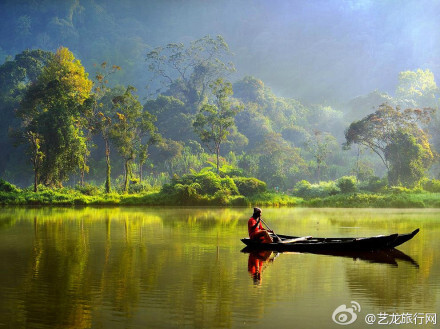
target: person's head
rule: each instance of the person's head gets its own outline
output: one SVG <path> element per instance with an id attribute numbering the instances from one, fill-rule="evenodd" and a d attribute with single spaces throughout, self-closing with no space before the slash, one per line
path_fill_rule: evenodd
<path id="1" fill-rule="evenodd" d="M 254 210 L 252 218 L 253 216 L 253 218 L 257 218 L 261 216 L 262 210 L 259 208 L 255 207 Z"/>

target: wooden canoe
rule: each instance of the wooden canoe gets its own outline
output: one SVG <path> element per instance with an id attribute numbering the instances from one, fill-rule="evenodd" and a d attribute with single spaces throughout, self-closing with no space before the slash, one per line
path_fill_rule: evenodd
<path id="1" fill-rule="evenodd" d="M 392 249 L 406 242 L 414 237 L 419 232 L 419 228 L 412 232 L 407 234 L 400 234 L 382 235 L 370 237 L 348 238 L 326 238 L 304 237 L 299 237 L 284 235 L 277 235 L 281 240 L 280 242 L 266 243 L 261 243 L 257 241 L 246 238 L 240 240 L 247 246 L 252 249 L 279 251 L 318 252 L 333 251 L 362 251 L 383 250 Z"/>

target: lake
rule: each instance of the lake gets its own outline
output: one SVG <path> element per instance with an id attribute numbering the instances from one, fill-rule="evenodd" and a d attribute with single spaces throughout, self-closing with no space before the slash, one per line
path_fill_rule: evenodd
<path id="1" fill-rule="evenodd" d="M 252 254 L 241 252 L 244 246 L 240 238 L 247 236 L 247 221 L 252 213 L 252 209 L 174 208 L 2 208 L 0 212 L 0 328 L 344 328 L 367 328 L 396 325 L 406 328 L 434 328 L 440 323 L 440 209 L 313 209 L 273 208 L 263 209 L 263 218 L 275 232 L 300 236 L 347 237 L 410 232 L 419 227 L 421 232 L 411 240 L 398 248 L 401 252 L 398 257 L 364 259 L 302 253 L 268 253 Z M 351 323 L 343 326 L 335 322 Z"/>

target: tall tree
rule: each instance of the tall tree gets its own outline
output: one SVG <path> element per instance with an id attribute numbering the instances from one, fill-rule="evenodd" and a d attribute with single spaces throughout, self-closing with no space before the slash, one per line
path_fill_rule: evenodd
<path id="1" fill-rule="evenodd" d="M 379 156 L 390 174 L 391 170 L 399 170 L 395 163 L 396 159 L 392 156 L 398 153 L 389 151 L 399 147 L 399 143 L 403 142 L 405 139 L 400 137 L 399 131 L 411 134 L 423 149 L 426 156 L 432 155 L 431 149 L 425 132 L 421 127 L 422 124 L 426 124 L 430 119 L 432 111 L 428 109 L 421 110 L 419 109 L 408 109 L 401 111 L 399 107 L 394 108 L 385 104 L 380 106 L 378 110 L 358 121 L 353 122 L 345 132 L 346 144 L 343 146 L 348 147 L 352 144 L 356 143 L 364 146 L 371 150 Z M 426 167 L 431 161 L 424 161 Z"/>
<path id="2" fill-rule="evenodd" d="M 235 124 L 235 117 L 242 108 L 242 106 L 238 104 L 233 104 L 230 98 L 233 94 L 231 83 L 225 82 L 221 79 L 218 79 L 210 85 L 211 90 L 214 97 L 213 103 L 205 103 L 200 110 L 193 125 L 195 131 L 202 141 L 210 151 L 216 154 L 217 173 L 219 173 L 219 157 L 221 144 L 226 141 L 231 130 Z"/>
<path id="3" fill-rule="evenodd" d="M 391 185 L 401 185 L 409 187 L 413 187 L 415 185 L 424 177 L 426 169 L 431 165 L 433 159 L 433 155 L 431 151 L 427 140 L 423 140 L 421 145 L 411 133 L 402 129 L 400 129 L 395 132 L 393 137 L 394 142 L 386 147 L 385 154 L 386 158 L 390 160 L 390 170 L 388 174 L 388 179 Z"/>
<path id="4" fill-rule="evenodd" d="M 161 93 L 165 92 L 169 95 L 177 97 L 191 108 L 193 112 L 197 110 L 199 105 L 205 100 L 209 85 L 219 78 L 225 78 L 227 74 L 235 71 L 234 65 L 230 62 L 226 62 L 227 58 L 231 55 L 228 45 L 221 35 L 214 38 L 206 36 L 187 45 L 182 43 L 176 44 L 169 44 L 164 47 L 159 47 L 155 48 L 147 54 L 148 69 L 153 73 L 152 81 L 160 83 L 156 92 Z"/>
<path id="5" fill-rule="evenodd" d="M 111 128 L 111 138 L 121 156 L 124 160 L 124 183 L 123 190 L 127 193 L 129 178 L 131 175 L 131 163 L 136 157 L 141 152 L 145 161 L 147 152 L 146 146 L 156 142 L 158 138 L 154 124 L 156 118 L 147 111 L 143 111 L 143 107 L 133 93 L 136 88 L 129 86 L 123 95 L 118 96 L 113 99 L 116 115 L 115 122 Z"/>
<path id="6" fill-rule="evenodd" d="M 15 129 L 20 126 L 20 120 L 15 116 L 15 111 L 19 106 L 29 85 L 33 83 L 41 73 L 44 67 L 53 58 L 53 53 L 40 50 L 26 50 L 16 55 L 14 59 L 6 62 L 0 66 L 0 112 L 2 120 L 0 120 L 0 147 L 3 155 L 0 159 L 0 175 L 4 175 L 7 170 L 16 180 L 20 180 L 24 183 L 26 183 L 24 172 L 24 168 L 19 166 L 18 162 L 24 153 L 22 148 L 14 149 L 7 136 L 9 129 Z M 26 140 L 26 136 L 20 136 L 23 137 L 22 141 Z"/>
<path id="7" fill-rule="evenodd" d="M 280 134 L 271 132 L 273 133 L 267 133 L 261 144 L 255 148 L 256 154 L 251 154 L 256 158 L 258 158 L 258 163 L 257 178 L 265 181 L 270 186 L 277 189 L 284 189 L 289 188 L 298 174 L 307 171 L 307 168 L 304 160 L 300 154 L 300 149 L 292 147 L 289 143 L 284 140 Z"/>
<path id="8" fill-rule="evenodd" d="M 88 151 L 86 146 L 81 124 L 81 116 L 84 112 L 85 106 L 85 101 L 89 98 L 92 86 L 92 82 L 88 79 L 88 75 L 81 64 L 67 48 L 62 47 L 57 50 L 55 55 L 28 90 L 17 114 L 22 119 L 24 132 L 38 134 L 41 138 L 41 151 L 45 155 L 41 165 L 41 172 L 40 179 L 45 185 L 56 186 L 61 186 L 71 173 L 83 167 L 84 154 Z"/>
<path id="9" fill-rule="evenodd" d="M 34 192 L 38 192 L 38 187 L 41 168 L 41 165 L 45 155 L 41 150 L 41 146 L 42 142 L 40 135 L 30 130 L 25 130 L 15 129 L 10 131 L 10 135 L 15 139 L 15 145 L 23 144 L 27 144 L 27 154 L 30 158 L 30 159 L 34 173 L 34 183 L 33 181 L 34 188 Z"/>
<path id="10" fill-rule="evenodd" d="M 323 132 L 318 130 L 314 130 L 312 135 L 305 141 L 306 150 L 311 153 L 316 163 L 316 178 L 318 182 L 321 180 L 321 172 L 322 168 L 326 166 L 325 162 L 328 156 L 331 151 L 331 146 L 335 146 L 337 144 L 336 140 L 334 136 L 327 132 Z"/>
<path id="11" fill-rule="evenodd" d="M 106 194 L 111 192 L 111 175 L 110 152 L 110 141 L 112 124 L 113 108 L 111 100 L 113 91 L 108 87 L 108 77 L 122 69 L 116 65 L 109 67 L 106 62 L 103 62 L 96 73 L 95 77 L 96 81 L 94 91 L 93 99 L 94 103 L 90 112 L 87 116 L 88 129 L 89 133 L 93 133 L 99 134 L 103 138 L 105 147 L 106 171 L 105 190 Z M 92 140 L 89 134 L 88 141 Z"/>

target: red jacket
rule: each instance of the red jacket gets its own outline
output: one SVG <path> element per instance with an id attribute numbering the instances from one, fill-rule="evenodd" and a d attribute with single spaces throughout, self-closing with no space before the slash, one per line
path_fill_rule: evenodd
<path id="1" fill-rule="evenodd" d="M 251 239 L 253 238 L 255 234 L 264 229 L 262 225 L 261 220 L 258 226 L 257 224 L 257 219 L 251 217 L 248 222 L 248 228 L 249 236 Z"/>

